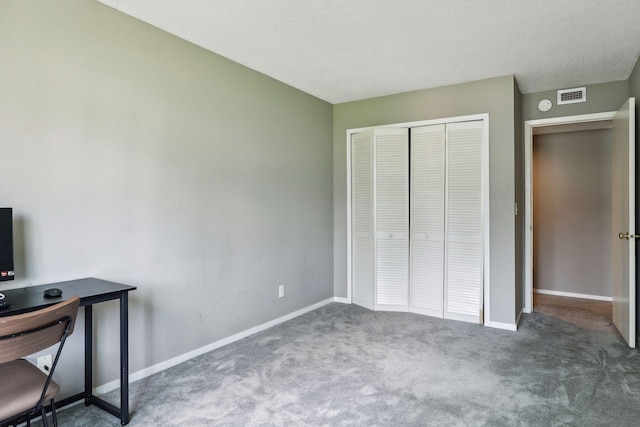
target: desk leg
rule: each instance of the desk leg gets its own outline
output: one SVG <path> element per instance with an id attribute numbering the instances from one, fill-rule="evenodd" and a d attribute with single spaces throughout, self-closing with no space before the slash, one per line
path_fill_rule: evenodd
<path id="1" fill-rule="evenodd" d="M 93 331 L 92 324 L 92 306 L 88 304 L 85 308 L 85 367 L 84 390 L 84 398 L 86 407 L 91 404 L 90 397 L 92 394 L 93 375 L 92 362 L 92 352 L 93 348 L 92 331 Z"/>
<path id="2" fill-rule="evenodd" d="M 129 423 L 129 393 L 128 356 L 129 352 L 128 345 L 128 293 L 124 292 L 121 296 L 120 301 L 120 355 L 121 375 L 120 379 L 121 387 L 121 423 L 123 426 Z"/>

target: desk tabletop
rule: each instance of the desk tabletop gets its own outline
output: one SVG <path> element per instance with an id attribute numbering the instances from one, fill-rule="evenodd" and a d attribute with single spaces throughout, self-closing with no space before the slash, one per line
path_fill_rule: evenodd
<path id="1" fill-rule="evenodd" d="M 136 289 L 136 287 L 94 278 L 85 278 L 69 281 L 45 284 L 1 291 L 5 296 L 5 300 L 12 305 L 5 309 L 0 309 L 0 317 L 18 314 L 41 308 L 63 301 L 77 295 L 80 297 L 80 305 L 84 306 L 96 303 L 120 298 L 124 294 Z M 51 288 L 60 288 L 63 292 L 62 296 L 54 298 L 44 298 L 44 290 Z"/>

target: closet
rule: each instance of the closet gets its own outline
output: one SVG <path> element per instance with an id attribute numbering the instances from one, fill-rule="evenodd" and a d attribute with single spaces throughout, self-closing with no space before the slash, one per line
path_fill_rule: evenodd
<path id="1" fill-rule="evenodd" d="M 405 311 L 446 318 L 482 323 L 483 273 L 483 217 L 484 211 L 483 170 L 485 123 L 482 119 L 409 127 L 390 127 L 369 129 L 351 134 L 351 268 L 352 302 L 374 310 Z"/>

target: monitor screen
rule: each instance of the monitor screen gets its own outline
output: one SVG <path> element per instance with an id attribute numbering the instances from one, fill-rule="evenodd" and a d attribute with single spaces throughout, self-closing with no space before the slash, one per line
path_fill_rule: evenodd
<path id="1" fill-rule="evenodd" d="M 14 278 L 14 264 L 13 241 L 13 233 L 12 208 L 0 208 L 0 281 L 13 280 Z"/>

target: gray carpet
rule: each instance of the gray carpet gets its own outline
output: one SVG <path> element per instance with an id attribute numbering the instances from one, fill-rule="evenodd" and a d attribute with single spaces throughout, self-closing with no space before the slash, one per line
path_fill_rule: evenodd
<path id="1" fill-rule="evenodd" d="M 618 335 L 591 330 L 538 313 L 525 315 L 518 332 L 503 331 L 477 325 L 404 313 L 372 312 L 357 306 L 334 303 L 225 347 L 206 354 L 131 385 L 132 426 L 516 426 L 640 426 L 640 352 L 628 348 Z M 117 419 L 94 408 L 79 405 L 59 412 L 60 426 L 119 426 Z M 117 391 L 106 396 L 116 402 Z"/>

